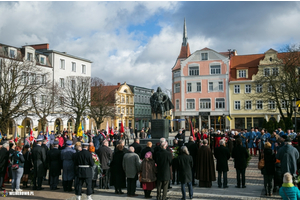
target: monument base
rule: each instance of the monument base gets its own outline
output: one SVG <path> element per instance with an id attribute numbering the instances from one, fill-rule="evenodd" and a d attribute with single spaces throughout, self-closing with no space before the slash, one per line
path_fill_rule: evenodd
<path id="1" fill-rule="evenodd" d="M 154 139 L 159 139 L 163 137 L 167 139 L 168 137 L 169 139 L 169 120 L 167 119 L 152 119 L 151 122 L 151 138 Z"/>

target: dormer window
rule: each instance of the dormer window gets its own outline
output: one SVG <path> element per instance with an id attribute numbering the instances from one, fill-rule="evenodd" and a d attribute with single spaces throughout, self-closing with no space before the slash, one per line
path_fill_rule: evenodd
<path id="1" fill-rule="evenodd" d="M 16 51 L 12 49 L 10 49 L 9 54 L 10 59 L 11 58 L 15 58 L 16 56 L 16 52 L 15 54 Z"/>
<path id="2" fill-rule="evenodd" d="M 27 60 L 29 61 L 33 61 L 33 54 L 28 52 L 27 55 Z"/>
<path id="3" fill-rule="evenodd" d="M 269 59 L 272 63 L 272 57 L 271 57 Z"/>
<path id="4" fill-rule="evenodd" d="M 201 60 L 208 60 L 208 53 L 201 53 Z"/>
<path id="5" fill-rule="evenodd" d="M 41 64 L 45 65 L 46 64 L 46 60 L 45 56 L 40 55 L 39 57 L 40 61 L 40 65 Z"/>

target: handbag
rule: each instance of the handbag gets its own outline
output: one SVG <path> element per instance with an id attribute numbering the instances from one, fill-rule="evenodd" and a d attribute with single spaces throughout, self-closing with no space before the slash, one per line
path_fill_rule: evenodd
<path id="1" fill-rule="evenodd" d="M 258 169 L 260 169 L 260 170 L 264 168 L 265 164 L 264 156 L 262 156 L 262 157 L 258 163 Z"/>
<path id="2" fill-rule="evenodd" d="M 140 172 L 139 175 L 139 182 L 142 182 L 142 172 Z"/>

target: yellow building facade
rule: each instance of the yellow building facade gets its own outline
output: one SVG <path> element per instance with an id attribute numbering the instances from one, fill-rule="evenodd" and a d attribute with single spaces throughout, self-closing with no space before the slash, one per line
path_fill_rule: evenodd
<path id="1" fill-rule="evenodd" d="M 262 54 L 234 56 L 231 59 L 229 87 L 230 109 L 230 117 L 231 115 L 230 127 L 237 130 L 244 129 L 249 129 L 252 127 L 264 128 L 263 125 L 264 119 L 267 121 L 271 120 L 279 122 L 281 118 L 279 111 L 276 107 L 276 102 L 271 100 L 267 101 L 259 98 L 255 98 L 250 94 L 259 93 L 265 94 L 263 93 L 268 90 L 268 85 L 256 85 L 255 80 L 259 77 L 264 76 L 266 72 L 273 73 L 280 73 L 280 66 L 278 66 L 278 62 L 273 61 L 280 59 L 281 54 L 272 49 Z"/>
<path id="2" fill-rule="evenodd" d="M 115 95 L 116 99 L 116 105 L 115 103 L 116 111 L 116 115 L 114 119 L 114 128 L 118 127 L 118 129 L 119 129 L 121 125 L 121 121 L 123 122 L 124 128 L 134 126 L 134 94 L 131 90 L 129 86 L 125 83 L 121 85 L 120 86 L 116 91 Z"/>

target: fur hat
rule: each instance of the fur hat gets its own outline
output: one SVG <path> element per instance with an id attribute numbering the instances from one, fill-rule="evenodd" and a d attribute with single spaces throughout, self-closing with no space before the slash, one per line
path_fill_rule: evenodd
<path id="1" fill-rule="evenodd" d="M 293 181 L 292 176 L 288 171 L 286 174 L 285 172 L 283 179 L 283 183 L 292 183 Z"/>

